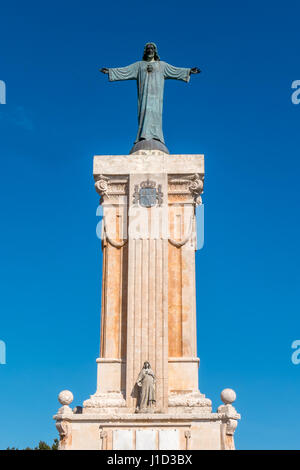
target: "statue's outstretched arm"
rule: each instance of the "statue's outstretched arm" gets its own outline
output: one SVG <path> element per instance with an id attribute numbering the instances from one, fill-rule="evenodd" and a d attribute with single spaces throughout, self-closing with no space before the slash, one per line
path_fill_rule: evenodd
<path id="1" fill-rule="evenodd" d="M 107 68 L 105 67 L 100 69 L 100 73 L 101 72 L 105 74 L 108 74 L 110 82 L 111 81 L 115 81 L 130 80 L 137 79 L 138 69 L 138 62 L 125 67 L 113 68 Z"/>
<path id="2" fill-rule="evenodd" d="M 201 70 L 199 68 L 195 67 L 190 69 L 190 74 L 196 74 L 201 73 Z"/>
<path id="3" fill-rule="evenodd" d="M 172 66 L 171 64 L 166 63 L 165 62 L 163 66 L 164 68 L 164 78 L 167 79 L 174 79 L 181 80 L 187 82 L 190 80 L 190 75 L 200 73 L 200 69 L 196 67 L 192 68 L 185 68 Z"/>

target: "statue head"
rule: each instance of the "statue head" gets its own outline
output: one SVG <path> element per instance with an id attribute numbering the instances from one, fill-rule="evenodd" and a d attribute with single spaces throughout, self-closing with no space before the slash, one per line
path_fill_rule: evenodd
<path id="1" fill-rule="evenodd" d="M 145 361 L 143 365 L 143 369 L 150 369 L 151 367 L 149 362 L 147 361 Z"/>
<path id="2" fill-rule="evenodd" d="M 160 59 L 157 48 L 156 44 L 152 42 L 148 42 L 150 43 L 146 43 L 144 47 L 143 59 L 144 61 L 148 61 L 154 59 L 155 61 L 159 61 Z"/>

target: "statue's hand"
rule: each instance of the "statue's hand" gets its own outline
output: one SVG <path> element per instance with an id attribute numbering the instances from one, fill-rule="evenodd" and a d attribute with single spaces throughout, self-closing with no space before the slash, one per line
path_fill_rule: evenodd
<path id="1" fill-rule="evenodd" d="M 201 72 L 201 70 L 199 68 L 195 67 L 193 68 L 191 68 L 190 73 L 191 74 L 197 74 Z"/>
<path id="2" fill-rule="evenodd" d="M 140 387 L 142 387 L 142 383 L 140 382 L 141 381 L 137 382 L 137 385 Z"/>
<path id="3" fill-rule="evenodd" d="M 107 68 L 101 68 L 100 71 L 101 72 L 105 74 L 108 74 L 109 73 L 109 69 Z"/>

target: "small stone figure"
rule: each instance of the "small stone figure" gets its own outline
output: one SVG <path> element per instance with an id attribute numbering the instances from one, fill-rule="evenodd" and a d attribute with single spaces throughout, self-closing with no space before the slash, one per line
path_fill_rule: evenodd
<path id="1" fill-rule="evenodd" d="M 137 412 L 141 413 L 150 412 L 152 407 L 156 403 L 155 396 L 155 390 L 154 386 L 156 382 L 156 378 L 154 373 L 148 361 L 145 361 L 142 369 L 139 375 L 136 383 L 139 388 L 139 396 L 138 407 Z"/>

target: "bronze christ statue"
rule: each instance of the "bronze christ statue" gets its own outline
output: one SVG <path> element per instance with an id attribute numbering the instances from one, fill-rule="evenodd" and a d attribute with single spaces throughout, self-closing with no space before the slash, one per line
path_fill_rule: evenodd
<path id="1" fill-rule="evenodd" d="M 160 61 L 156 45 L 152 42 L 145 44 L 143 59 L 128 66 L 119 68 L 102 68 L 101 72 L 109 75 L 109 81 L 132 80 L 137 80 L 138 98 L 138 131 L 134 146 L 130 153 L 142 149 L 160 149 L 169 153 L 165 145 L 162 127 L 163 95 L 164 89 L 164 81 L 167 79 L 174 79 L 189 82 L 191 74 L 197 74 L 201 71 L 197 68 L 185 68 L 175 67 L 163 61 Z"/>

